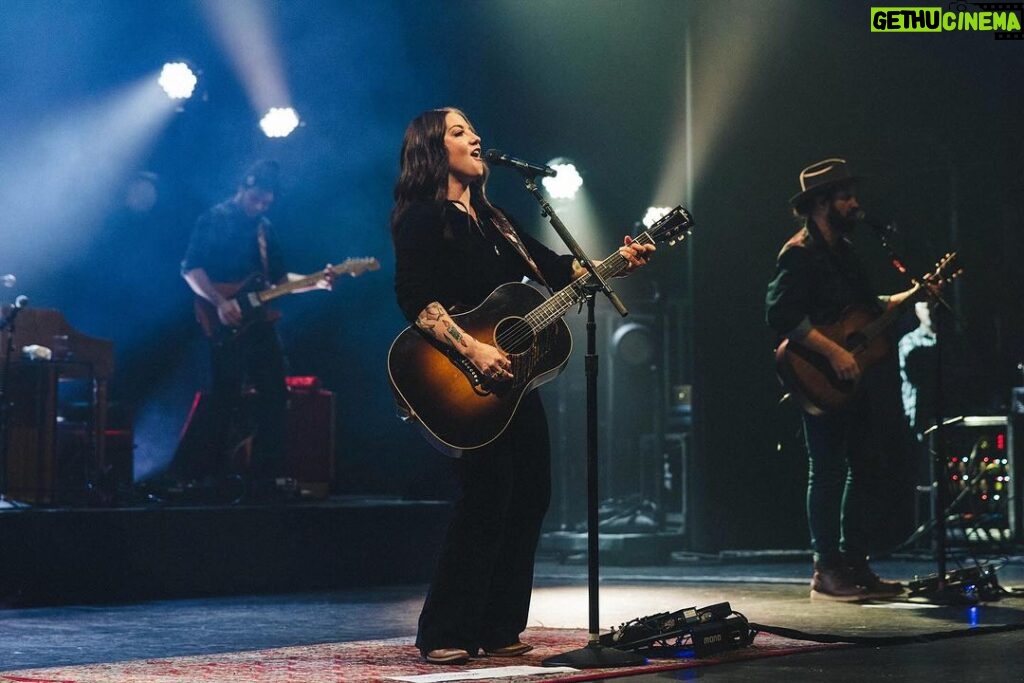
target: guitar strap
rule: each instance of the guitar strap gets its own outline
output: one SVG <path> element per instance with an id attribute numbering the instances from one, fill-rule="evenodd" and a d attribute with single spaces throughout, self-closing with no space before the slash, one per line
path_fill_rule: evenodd
<path id="1" fill-rule="evenodd" d="M 540 283 L 552 294 L 552 290 L 546 281 L 537 265 L 526 249 L 511 223 L 501 212 L 495 211 L 492 215 L 491 220 L 498 231 L 510 244 L 529 266 L 537 280 Z"/>
<path id="2" fill-rule="evenodd" d="M 275 284 L 270 282 L 269 267 L 268 251 L 266 227 L 266 220 L 261 217 L 257 232 L 257 240 L 259 251 L 263 275 L 265 282 L 269 285 Z"/>

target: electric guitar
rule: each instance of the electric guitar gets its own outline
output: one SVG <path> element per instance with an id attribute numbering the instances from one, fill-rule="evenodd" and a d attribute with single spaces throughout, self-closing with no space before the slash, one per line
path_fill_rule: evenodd
<path id="1" fill-rule="evenodd" d="M 561 317 L 570 309 L 586 299 L 585 287 L 592 276 L 588 273 L 548 298 L 532 287 L 521 283 L 499 285 L 477 308 L 451 316 L 459 326 L 474 337 L 502 349 L 512 361 L 512 379 L 495 380 L 480 373 L 470 361 L 453 348 L 434 339 L 414 326 L 407 327 L 392 343 L 388 356 L 389 378 L 402 419 L 417 422 L 427 440 L 443 453 L 457 457 L 464 451 L 481 447 L 493 441 L 505 430 L 526 393 L 557 376 L 567 363 L 572 349 L 571 333 Z M 672 245 L 686 237 L 692 229 L 692 217 L 683 207 L 677 207 L 635 239 L 640 244 L 666 243 Z M 609 278 L 625 270 L 629 263 L 617 251 L 601 263 L 597 270 L 603 278 Z"/>
<path id="2" fill-rule="evenodd" d="M 325 272 L 319 271 L 294 281 L 287 282 L 277 286 L 268 286 L 261 274 L 255 273 L 242 281 L 230 283 L 213 283 L 215 288 L 223 297 L 236 299 L 242 313 L 242 323 L 237 326 L 226 326 L 221 323 L 215 306 L 204 298 L 196 296 L 194 303 L 196 320 L 208 338 L 221 343 L 244 332 L 249 326 L 258 321 L 274 321 L 280 317 L 280 313 L 264 306 L 268 302 L 301 289 L 311 287 L 324 278 Z M 328 270 L 336 276 L 345 274 L 356 277 L 368 271 L 377 271 L 381 266 L 375 257 L 362 258 L 349 258 L 337 265 L 333 266 Z"/>
<path id="3" fill-rule="evenodd" d="M 847 308 L 835 323 L 814 328 L 853 354 L 862 373 L 886 356 L 890 345 L 883 333 L 890 324 L 897 320 L 904 309 L 930 287 L 940 287 L 962 274 L 962 268 L 947 274 L 957 253 L 948 253 L 937 263 L 934 271 L 926 275 L 914 286 L 912 294 L 899 304 L 880 314 L 864 306 L 857 305 Z M 798 343 L 791 343 L 787 338 L 778 347 L 775 353 L 776 369 L 779 380 L 805 412 L 817 415 L 839 411 L 846 407 L 857 393 L 861 381 L 839 379 L 826 357 Z"/>

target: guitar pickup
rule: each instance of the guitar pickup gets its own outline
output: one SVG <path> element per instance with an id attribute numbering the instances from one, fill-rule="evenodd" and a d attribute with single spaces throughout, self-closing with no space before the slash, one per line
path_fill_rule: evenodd
<path id="1" fill-rule="evenodd" d="M 251 292 L 245 295 L 245 299 L 247 303 L 247 307 L 250 309 L 254 309 L 259 307 L 263 304 L 260 300 L 257 292 Z"/>

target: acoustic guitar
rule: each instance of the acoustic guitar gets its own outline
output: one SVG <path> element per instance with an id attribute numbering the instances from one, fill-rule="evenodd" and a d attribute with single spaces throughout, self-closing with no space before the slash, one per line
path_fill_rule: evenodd
<path id="1" fill-rule="evenodd" d="M 443 453 L 456 457 L 492 442 L 507 428 L 524 394 L 554 378 L 564 369 L 572 350 L 571 334 L 562 317 L 567 311 L 585 300 L 587 285 L 592 276 L 588 273 L 548 298 L 532 287 L 521 283 L 509 283 L 499 286 L 478 307 L 451 317 L 467 333 L 505 351 L 512 363 L 512 379 L 495 380 L 481 374 L 470 361 L 448 345 L 439 342 L 414 326 L 407 327 L 392 343 L 388 356 L 389 379 L 402 418 L 418 424 L 428 441 Z M 692 229 L 692 217 L 683 207 L 677 207 L 635 239 L 640 244 L 666 243 L 672 245 L 684 239 Z M 604 279 L 612 277 L 628 268 L 628 262 L 617 251 L 601 263 L 597 270 Z"/>
<path id="2" fill-rule="evenodd" d="M 818 331 L 853 354 L 862 373 L 888 355 L 890 346 L 884 332 L 902 313 L 905 309 L 931 287 L 940 287 L 962 273 L 962 268 L 947 274 L 957 253 L 947 253 L 936 265 L 936 269 L 916 283 L 911 294 L 904 301 L 880 314 L 864 306 L 857 305 L 847 308 L 834 324 L 815 326 Z M 840 411 L 849 405 L 859 389 L 860 380 L 845 380 L 838 377 L 826 357 L 798 343 L 792 343 L 786 338 L 775 351 L 776 370 L 779 380 L 804 411 L 812 415 L 818 415 Z"/>
<path id="3" fill-rule="evenodd" d="M 279 297 L 313 286 L 324 277 L 325 271 L 319 271 L 294 281 L 287 282 L 277 286 L 269 286 L 261 274 L 256 273 L 241 281 L 232 283 L 213 283 L 216 290 L 224 297 L 236 300 L 242 313 L 242 323 L 237 326 L 226 326 L 221 323 L 215 306 L 204 298 L 196 296 L 194 302 L 195 317 L 205 335 L 216 342 L 222 343 L 240 334 L 257 321 L 273 321 L 280 317 L 279 312 L 266 308 L 265 304 Z M 345 275 L 356 277 L 368 271 L 378 270 L 381 266 L 375 257 L 349 258 L 328 270 L 336 276 Z"/>

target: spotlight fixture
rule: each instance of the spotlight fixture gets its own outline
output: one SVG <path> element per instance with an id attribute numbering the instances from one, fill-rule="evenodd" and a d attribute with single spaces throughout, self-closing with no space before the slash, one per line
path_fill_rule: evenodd
<path id="1" fill-rule="evenodd" d="M 190 98 L 198 81 L 197 76 L 188 65 L 182 62 L 165 63 L 159 76 L 158 83 L 171 100 L 182 100 Z"/>
<path id="2" fill-rule="evenodd" d="M 292 107 L 275 107 L 268 110 L 261 120 L 259 125 L 267 137 L 276 138 L 282 138 L 287 136 L 299 125 L 300 121 L 296 112 Z"/>
<path id="3" fill-rule="evenodd" d="M 673 208 L 669 207 L 652 207 L 654 206 L 648 208 L 642 220 L 643 225 L 647 228 L 649 228 L 655 223 L 670 212 Z"/>
<path id="4" fill-rule="evenodd" d="M 541 182 L 550 196 L 555 199 L 573 199 L 583 184 L 583 179 L 573 163 L 567 159 L 557 157 L 546 164 L 556 171 L 556 176 L 543 178 Z"/>

